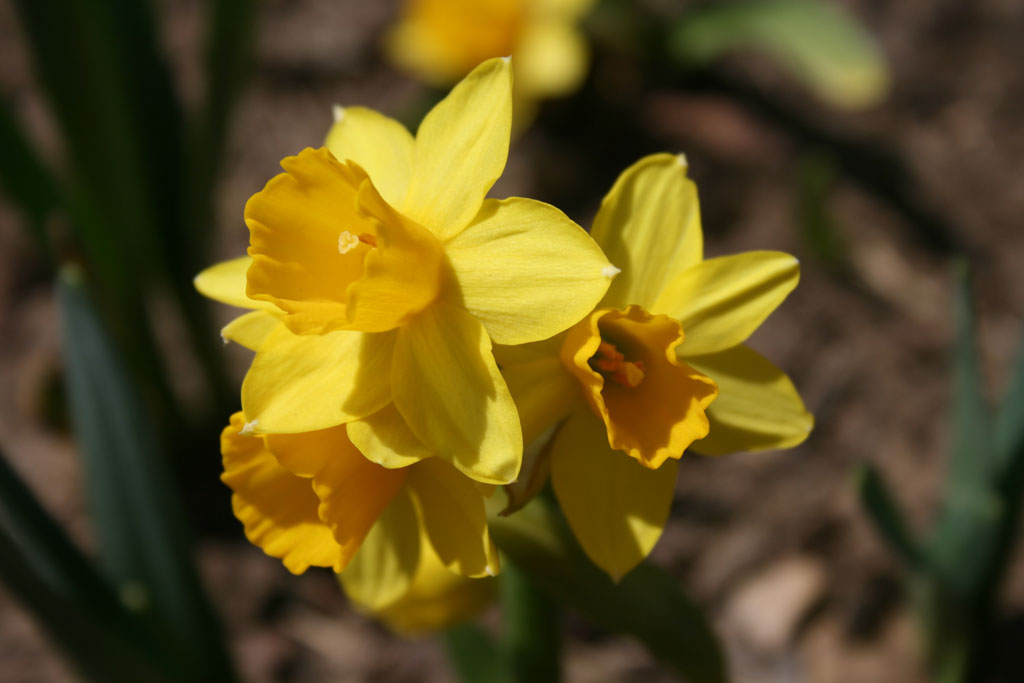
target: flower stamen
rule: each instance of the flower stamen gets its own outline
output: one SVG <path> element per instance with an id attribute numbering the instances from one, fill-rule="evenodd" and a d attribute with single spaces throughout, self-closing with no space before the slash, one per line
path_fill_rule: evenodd
<path id="1" fill-rule="evenodd" d="M 596 353 L 589 361 L 590 367 L 607 378 L 629 388 L 634 388 L 641 384 L 645 376 L 644 365 L 643 361 L 627 361 L 624 356 L 613 344 L 602 340 Z"/>
<path id="2" fill-rule="evenodd" d="M 376 247 L 377 245 L 375 236 L 368 233 L 363 233 L 355 235 L 346 230 L 340 233 L 338 239 L 338 250 L 340 254 L 346 254 L 353 250 L 361 243 L 366 244 L 371 247 Z"/>

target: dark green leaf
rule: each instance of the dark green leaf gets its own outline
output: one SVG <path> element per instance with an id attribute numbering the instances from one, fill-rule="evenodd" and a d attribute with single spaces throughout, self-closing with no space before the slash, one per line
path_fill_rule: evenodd
<path id="1" fill-rule="evenodd" d="M 996 446 L 1000 463 L 1000 472 L 1006 472 L 1015 456 L 1024 458 L 1024 333 L 1021 334 L 1021 344 L 1009 385 L 1000 406 L 996 423 Z"/>
<path id="2" fill-rule="evenodd" d="M 9 464 L 4 456 L 0 453 L 0 526 L 18 548 L 17 556 L 51 591 L 80 602 L 82 607 L 106 618 L 119 615 L 122 610 L 111 587 L 71 542 L 63 530 L 45 510 Z"/>
<path id="3" fill-rule="evenodd" d="M 128 606 L 148 618 L 171 651 L 179 653 L 185 668 L 191 670 L 196 680 L 231 681 L 233 677 L 217 624 L 192 565 L 190 548 L 183 525 L 184 515 L 152 425 L 137 394 L 119 361 L 117 352 L 88 301 L 77 274 L 65 270 L 60 279 L 58 289 L 70 410 L 83 459 L 85 478 L 104 567 Z"/>
<path id="4" fill-rule="evenodd" d="M 975 338 L 974 317 L 967 264 L 960 264 L 956 270 L 954 305 L 956 336 L 953 360 L 952 449 L 943 508 L 936 526 L 929 553 L 950 588 L 965 598 L 980 590 L 998 550 L 998 542 L 1006 511 L 999 487 L 999 469 L 995 451 L 992 422 L 984 397 Z"/>
<path id="5" fill-rule="evenodd" d="M 38 565 L 24 560 L 21 544 L 0 523 L 0 578 L 14 596 L 32 615 L 85 679 L 97 683 L 134 683 L 138 681 L 151 681 L 155 683 L 174 683 L 182 678 L 161 665 L 162 652 L 139 647 L 137 635 L 127 625 L 127 620 L 84 609 L 78 596 L 70 596 L 59 591 L 37 572 Z"/>
<path id="6" fill-rule="evenodd" d="M 543 497 L 538 497 L 520 511 L 507 517 L 492 517 L 490 524 L 492 535 L 501 550 L 505 553 L 555 599 L 571 606 L 607 629 L 632 635 L 639 639 L 653 655 L 682 675 L 689 683 L 719 683 L 727 680 L 725 663 L 720 646 L 701 609 L 684 595 L 675 579 L 653 565 L 643 563 L 628 574 L 617 584 L 587 559 L 553 504 Z"/>
<path id="7" fill-rule="evenodd" d="M 862 504 L 874 523 L 877 529 L 893 551 L 912 569 L 921 570 L 925 569 L 926 561 L 922 550 L 908 526 L 898 505 L 892 496 L 880 472 L 871 463 L 865 463 L 856 471 L 856 485 Z"/>
<path id="8" fill-rule="evenodd" d="M 38 156 L 30 140 L 15 117 L 9 102 L 0 98 L 0 187 L 23 212 L 35 239 L 46 254 L 50 251 L 44 223 L 46 216 L 60 204 L 60 192 L 56 181 L 45 164 Z"/>

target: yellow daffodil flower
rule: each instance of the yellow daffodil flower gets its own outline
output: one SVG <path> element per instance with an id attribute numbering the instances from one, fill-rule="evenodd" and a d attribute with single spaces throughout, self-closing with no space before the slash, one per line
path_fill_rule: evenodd
<path id="1" fill-rule="evenodd" d="M 450 570 L 434 550 L 425 532 L 421 538 L 419 562 L 414 575 L 404 592 L 397 595 L 390 585 L 380 580 L 379 564 L 371 554 L 359 554 L 338 578 L 345 592 L 356 608 L 385 623 L 392 630 L 407 637 L 441 630 L 474 617 L 493 601 L 497 592 L 497 578 L 468 578 Z"/>
<path id="2" fill-rule="evenodd" d="M 680 456 L 688 448 L 708 456 L 738 450 L 791 447 L 805 440 L 814 422 L 787 376 L 743 342 L 797 285 L 799 262 L 788 254 L 761 251 L 705 260 L 696 190 L 681 156 L 662 154 L 645 157 L 623 173 L 603 201 L 590 233 L 622 271 L 594 311 L 565 333 L 535 344 L 499 349 L 499 361 L 520 411 L 527 444 L 564 419 L 550 443 L 525 468 L 519 482 L 507 488 L 513 501 L 520 503 L 544 484 L 543 469 L 549 468 L 554 490 L 577 538 L 592 560 L 617 580 L 647 556 L 662 532 L 671 504 Z"/>
<path id="3" fill-rule="evenodd" d="M 366 458 L 386 468 L 402 468 L 435 455 L 481 483 L 504 484 L 517 478 L 523 451 L 517 411 L 492 354 L 492 343 L 520 344 L 550 337 L 580 320 L 606 292 L 615 270 L 588 234 L 551 205 L 523 198 L 484 199 L 506 163 L 510 135 L 512 68 L 508 60 L 494 59 L 480 65 L 425 117 L 414 138 L 401 124 L 369 109 L 354 107 L 339 111 L 324 148 L 304 151 L 281 162 L 285 170 L 248 201 L 244 216 L 250 231 L 249 256 L 213 266 L 196 277 L 196 288 L 213 299 L 253 310 L 227 325 L 222 335 L 257 351 L 242 387 L 242 407 L 252 433 L 274 435 L 309 433 L 347 424 L 347 436 Z"/>
<path id="4" fill-rule="evenodd" d="M 424 81 L 437 85 L 446 85 L 455 81 L 485 59 L 512 54 L 515 65 L 517 105 L 532 103 L 535 99 L 566 94 L 576 89 L 584 78 L 589 57 L 586 40 L 577 27 L 579 20 L 589 9 L 594 0 L 407 0 L 403 6 L 399 22 L 387 39 L 388 52 L 398 65 Z M 517 119 L 522 115 L 517 108 Z"/>
<path id="5" fill-rule="evenodd" d="M 499 560 L 488 533 L 484 498 L 476 483 L 439 458 L 426 459 L 404 468 L 388 469 L 366 459 L 352 443 L 344 425 L 309 433 L 260 435 L 247 433 L 245 416 L 238 411 L 220 437 L 224 469 L 222 480 L 233 490 L 233 512 L 243 524 L 247 538 L 294 573 L 302 573 L 311 566 L 328 567 L 340 573 L 358 557 L 356 572 L 372 577 L 374 599 L 384 605 L 408 593 L 415 577 L 423 574 L 424 567 L 436 567 L 468 577 L 493 576 L 499 571 Z"/>

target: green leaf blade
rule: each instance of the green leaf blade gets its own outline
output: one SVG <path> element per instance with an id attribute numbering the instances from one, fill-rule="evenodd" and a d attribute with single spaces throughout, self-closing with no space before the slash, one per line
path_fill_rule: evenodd
<path id="1" fill-rule="evenodd" d="M 841 108 L 858 109 L 874 105 L 884 97 L 889 87 L 888 67 L 878 47 L 865 30 L 835 3 L 828 0 L 739 0 L 734 2 L 716 3 L 686 16 L 674 29 L 670 48 L 678 60 L 685 64 L 706 64 L 736 50 L 749 49 L 767 54 L 786 66 L 824 101 Z"/>
<path id="2" fill-rule="evenodd" d="M 123 597 L 139 614 L 149 614 L 152 627 L 181 658 L 199 680 L 231 681 L 235 678 L 220 635 L 220 630 L 191 561 L 191 551 L 183 523 L 184 515 L 153 428 L 113 346 L 74 272 L 64 271 L 58 283 L 58 301 L 62 320 L 64 353 L 71 414 L 83 459 L 86 486 L 94 517 L 103 565 Z"/>

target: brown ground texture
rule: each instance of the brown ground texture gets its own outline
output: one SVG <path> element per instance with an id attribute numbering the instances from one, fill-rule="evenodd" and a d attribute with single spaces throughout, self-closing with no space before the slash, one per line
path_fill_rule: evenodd
<path id="1" fill-rule="evenodd" d="M 589 85 L 576 102 L 600 96 L 606 108 L 599 121 L 586 119 L 584 104 L 546 104 L 537 126 L 515 142 L 506 176 L 494 192 L 550 199 L 585 226 L 617 172 L 643 154 L 661 150 L 686 152 L 700 192 L 709 255 L 756 249 L 784 249 L 802 258 L 801 284 L 751 342 L 790 374 L 818 421 L 808 442 L 793 451 L 684 459 L 671 522 L 654 554 L 709 611 L 726 644 L 735 682 L 875 683 L 920 681 L 919 650 L 900 567 L 874 535 L 853 492 L 850 473 L 865 459 L 879 464 L 917 525 L 928 523 L 937 500 L 948 441 L 951 260 L 912 220 L 861 182 L 840 178 L 828 203 L 844 245 L 845 265 L 827 267 L 802 238 L 795 212 L 798 169 L 806 153 L 786 125 L 717 88 L 681 89 L 635 72 L 629 59 L 598 53 Z M 732 59 L 720 69 L 728 80 L 755 85 L 803 121 L 900 156 L 917 180 L 911 202 L 938 217 L 947 241 L 970 253 L 976 271 L 981 350 L 994 397 L 1000 394 L 1018 342 L 1024 297 L 1020 220 L 1024 206 L 1024 5 L 1014 0 L 859 2 L 845 3 L 877 34 L 893 67 L 894 91 L 883 105 L 865 114 L 837 114 L 813 102 L 781 69 L 751 56 Z M 279 159 L 322 140 L 335 102 L 366 105 L 397 115 L 417 96 L 417 86 L 390 68 L 378 53 L 379 36 L 394 14 L 391 3 L 265 0 L 255 71 L 234 125 L 218 207 L 219 254 L 239 255 L 247 244 L 241 206 L 278 168 Z M 243 541 L 239 527 L 232 535 L 204 535 L 199 544 L 200 568 L 224 620 L 244 678 L 249 681 L 450 681 L 453 676 L 436 639 L 404 641 L 350 610 L 327 572 L 296 577 Z M 49 507 L 84 545 L 91 541 L 74 444 L 39 416 L 39 396 L 60 363 L 53 293 L 11 208 L 3 205 L 0 218 L 0 446 Z M 599 632 L 572 616 L 567 622 L 566 681 L 674 681 L 635 641 Z M 20 606 L 0 590 L 0 682 L 25 683 L 74 680 Z M 0 5 L 0 85 L 49 151 L 56 147 L 43 102 L 34 86 L 9 2 Z M 164 1 L 165 37 L 184 92 L 196 92 L 200 1 Z M 1018 560 L 1003 599 L 1007 616 L 1024 610 L 1024 563 Z M 236 348 L 231 366 L 239 379 L 248 359 Z M 191 367 L 184 360 L 179 391 L 188 396 Z"/>

